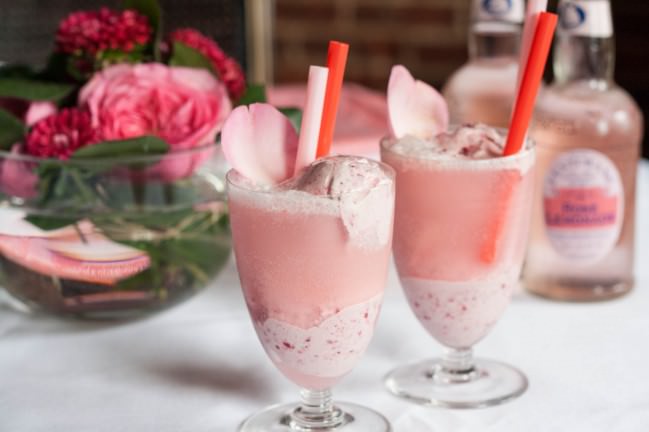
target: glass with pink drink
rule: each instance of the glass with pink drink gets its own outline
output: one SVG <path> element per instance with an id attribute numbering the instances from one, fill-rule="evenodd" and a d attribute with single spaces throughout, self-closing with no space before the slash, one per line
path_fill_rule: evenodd
<path id="1" fill-rule="evenodd" d="M 363 158 L 338 155 L 316 161 L 296 176 L 277 185 L 260 185 L 233 170 L 227 175 L 231 225 L 238 270 L 246 302 L 259 339 L 271 360 L 286 377 L 303 388 L 301 403 L 272 407 L 248 419 L 242 426 L 241 431 L 358 431 L 377 432 L 390 430 L 389 423 L 381 415 L 361 406 L 350 404 L 333 404 L 330 388 L 352 369 L 370 342 L 383 297 L 391 248 L 394 202 L 394 175 L 391 167 Z"/>
<path id="2" fill-rule="evenodd" d="M 520 152 L 512 156 L 502 156 L 504 136 L 500 131 L 481 125 L 460 127 L 428 139 L 407 135 L 400 139 L 385 139 L 382 143 L 382 160 L 394 168 L 397 174 L 394 247 L 394 256 L 401 283 L 411 308 L 423 326 L 445 348 L 444 357 L 401 367 L 390 373 L 386 380 L 387 387 L 395 394 L 423 404 L 455 408 L 474 408 L 498 404 L 522 394 L 527 387 L 527 379 L 520 371 L 503 363 L 473 358 L 472 347 L 488 333 L 503 313 L 517 284 L 525 251 L 532 203 L 534 151 L 530 143 Z"/>

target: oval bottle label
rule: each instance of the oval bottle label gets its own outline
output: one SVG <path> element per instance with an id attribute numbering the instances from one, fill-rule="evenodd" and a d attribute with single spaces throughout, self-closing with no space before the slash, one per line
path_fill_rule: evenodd
<path id="1" fill-rule="evenodd" d="M 475 21 L 503 21 L 517 23 L 522 23 L 524 18 L 524 0 L 474 0 L 474 11 L 477 11 L 477 15 L 474 16 Z"/>
<path id="2" fill-rule="evenodd" d="M 559 20 L 558 33 L 565 35 L 570 35 L 601 38 L 607 38 L 613 36 L 613 25 L 611 11 L 611 6 L 609 0 L 564 0 L 560 3 L 559 10 Z"/>
<path id="3" fill-rule="evenodd" d="M 550 243 L 558 254 L 572 261 L 585 264 L 592 264 L 602 259 L 613 249 L 619 238 L 624 218 L 624 190 L 619 172 L 611 160 L 600 152 L 588 149 L 579 149 L 562 154 L 553 161 L 544 177 L 543 202 L 546 230 Z"/>

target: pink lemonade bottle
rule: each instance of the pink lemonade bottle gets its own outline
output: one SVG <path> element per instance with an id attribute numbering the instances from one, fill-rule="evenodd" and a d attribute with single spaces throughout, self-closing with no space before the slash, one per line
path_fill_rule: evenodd
<path id="1" fill-rule="evenodd" d="M 495 127 L 508 128 L 515 94 L 518 69 L 518 57 L 524 11 L 524 0 L 473 0 L 469 38 L 469 61 L 453 74 L 444 87 L 443 94 L 448 104 L 451 124 L 482 123 Z"/>
<path id="2" fill-rule="evenodd" d="M 560 2 L 560 23 L 554 49 L 555 82 L 540 96 L 532 136 L 537 143 L 538 159 L 538 176 L 531 242 L 525 272 L 526 289 L 542 296 L 560 300 L 577 301 L 592 301 L 613 298 L 627 293 L 633 286 L 635 198 L 636 173 L 643 127 L 642 114 L 633 99 L 614 82 L 614 40 L 610 1 L 606 0 L 577 0 Z"/>

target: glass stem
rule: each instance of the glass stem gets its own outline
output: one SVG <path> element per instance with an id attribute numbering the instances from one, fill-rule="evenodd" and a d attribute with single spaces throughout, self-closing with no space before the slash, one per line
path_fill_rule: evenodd
<path id="1" fill-rule="evenodd" d="M 320 390 L 315 390 L 304 389 L 300 390 L 301 400 L 300 406 L 291 413 L 289 423 L 292 429 L 299 431 L 307 431 L 337 428 L 347 422 L 346 417 L 342 411 L 334 406 L 330 389 Z"/>
<path id="2" fill-rule="evenodd" d="M 445 348 L 443 356 L 438 369 L 435 373 L 436 378 L 440 379 L 448 383 L 455 383 L 471 381 L 477 378 L 477 372 L 474 365 L 474 360 L 472 348 L 461 349 Z"/>

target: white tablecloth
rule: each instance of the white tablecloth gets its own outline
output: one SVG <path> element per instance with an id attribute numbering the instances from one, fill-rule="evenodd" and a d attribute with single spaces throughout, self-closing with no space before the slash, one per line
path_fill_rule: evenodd
<path id="1" fill-rule="evenodd" d="M 0 432 L 230 432 L 248 415 L 270 404 L 295 400 L 297 389 L 274 369 L 258 342 L 243 303 L 232 261 L 212 287 L 174 310 L 147 320 L 116 326 L 85 325 L 59 322 L 48 318 L 26 316 L 0 306 Z M 390 276 L 387 298 L 375 337 L 365 357 L 335 391 L 336 398 L 359 402 L 383 412 L 393 423 L 396 432 L 532 431 L 637 432 L 649 431 L 649 164 L 642 163 L 639 192 L 637 286 L 634 293 L 618 301 L 582 305 L 554 303 L 523 294 L 517 295 L 501 322 L 477 349 L 478 354 L 511 362 L 526 372 L 531 385 L 524 397 L 500 407 L 474 411 L 455 411 L 417 407 L 388 395 L 380 379 L 395 365 L 439 354 L 439 346 L 425 333 L 407 307 L 393 271 Z"/>

